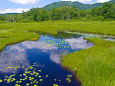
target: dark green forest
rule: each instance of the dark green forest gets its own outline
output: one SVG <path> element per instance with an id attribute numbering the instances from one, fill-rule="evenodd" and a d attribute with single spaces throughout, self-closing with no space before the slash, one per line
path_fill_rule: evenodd
<path id="1" fill-rule="evenodd" d="M 74 6 L 63 6 L 58 8 L 54 8 L 49 10 L 44 8 L 32 8 L 30 11 L 21 13 L 22 14 L 10 14 L 0 15 L 0 22 L 37 22 L 42 21 L 57 20 L 102 20 L 100 21 L 107 20 L 115 20 L 115 4 L 108 2 L 107 3 L 103 3 L 102 6 L 98 7 L 95 7 L 91 9 L 83 10 L 79 9 Z"/>

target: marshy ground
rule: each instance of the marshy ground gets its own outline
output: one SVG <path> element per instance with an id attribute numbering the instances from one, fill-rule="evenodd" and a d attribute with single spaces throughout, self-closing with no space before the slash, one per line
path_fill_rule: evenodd
<path id="1" fill-rule="evenodd" d="M 87 39 L 91 42 L 94 43 L 94 46 L 90 48 L 79 51 L 74 52 L 69 54 L 62 59 L 62 65 L 72 70 L 76 75 L 81 82 L 83 86 L 114 86 L 115 84 L 115 77 L 114 79 L 115 73 L 115 69 L 114 71 L 115 65 L 115 43 L 114 41 L 110 41 L 104 40 L 100 38 L 85 38 Z M 1 23 L 0 26 L 0 50 L 2 50 L 8 45 L 14 44 L 25 41 L 26 40 L 37 40 L 40 36 L 41 35 L 36 33 L 47 34 L 49 34 L 54 36 L 58 34 L 58 31 L 68 30 L 73 31 L 85 32 L 90 33 L 101 34 L 105 34 L 115 36 L 115 22 L 113 21 L 104 21 L 102 22 L 98 21 L 92 22 L 74 21 L 69 22 L 59 21 L 46 21 L 48 22 L 30 23 Z M 2 82 L 1 80 L 0 82 Z"/>

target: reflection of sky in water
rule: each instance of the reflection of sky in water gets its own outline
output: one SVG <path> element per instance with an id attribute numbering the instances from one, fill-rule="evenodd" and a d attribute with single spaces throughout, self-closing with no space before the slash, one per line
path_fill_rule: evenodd
<path id="1" fill-rule="evenodd" d="M 18 72 L 17 70 L 13 69 L 12 70 L 8 69 L 7 68 L 12 65 L 12 66 L 16 66 L 18 68 L 23 67 L 25 71 L 25 69 L 30 66 L 35 62 L 36 63 L 38 63 L 46 68 L 44 69 L 48 71 L 47 72 L 54 74 L 59 77 L 61 75 L 61 78 L 63 78 L 65 73 L 69 74 L 70 73 L 62 68 L 61 69 L 60 63 L 60 59 L 61 55 L 65 55 L 69 53 L 70 52 L 76 51 L 81 49 L 85 49 L 94 45 L 91 43 L 87 43 L 87 40 L 84 40 L 83 37 L 76 38 L 62 39 L 55 38 L 48 36 L 41 36 L 40 40 L 38 41 L 27 41 L 17 44 L 6 47 L 6 49 L 1 53 L 0 54 L 0 72 L 5 73 L 14 73 Z M 58 75 L 59 73 L 60 75 Z"/>
<path id="2" fill-rule="evenodd" d="M 60 57 L 62 54 L 66 54 L 70 52 L 74 52 L 73 51 L 87 48 L 93 45 L 92 43 L 87 43 L 87 40 L 84 40 L 83 37 L 76 38 L 62 39 L 58 39 L 57 37 L 57 39 L 47 36 L 41 36 L 41 37 L 39 41 L 26 41 L 19 44 L 9 46 L 0 54 L 1 58 L 0 59 L 0 69 L 3 69 L 1 70 L 0 71 L 5 72 L 11 72 L 13 71 L 3 70 L 4 69 L 9 66 L 12 65 L 18 66 L 23 65 L 29 65 L 29 62 L 27 58 L 26 51 L 28 49 L 38 49 L 44 52 L 44 53 L 47 52 L 45 53 L 50 53 L 50 60 L 56 63 L 60 63 Z"/>
<path id="3" fill-rule="evenodd" d="M 93 44 L 89 42 L 88 44 L 86 39 L 85 41 L 83 38 L 84 37 L 81 37 L 77 38 L 65 39 L 65 41 L 69 42 L 71 47 L 71 48 L 76 50 L 77 49 L 84 49 L 89 48 L 92 44 L 93 46 Z"/>

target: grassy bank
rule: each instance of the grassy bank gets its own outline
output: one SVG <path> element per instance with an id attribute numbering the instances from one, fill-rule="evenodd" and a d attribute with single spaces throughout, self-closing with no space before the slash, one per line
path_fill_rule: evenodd
<path id="1" fill-rule="evenodd" d="M 13 44 L 27 40 L 37 40 L 39 37 L 39 35 L 34 33 L 27 32 L 21 31 L 9 31 L 5 30 L 7 31 L 3 30 L 5 31 L 0 31 L 0 51 L 5 48 L 5 46 Z"/>
<path id="2" fill-rule="evenodd" d="M 66 67 L 71 69 L 81 81 L 82 85 L 83 86 L 115 86 L 115 76 L 114 78 L 115 74 L 115 42 L 106 41 L 102 39 L 96 38 L 89 38 L 88 40 L 94 43 L 95 45 L 92 47 L 88 49 L 86 49 L 69 54 L 63 58 L 62 63 L 62 65 Z"/>

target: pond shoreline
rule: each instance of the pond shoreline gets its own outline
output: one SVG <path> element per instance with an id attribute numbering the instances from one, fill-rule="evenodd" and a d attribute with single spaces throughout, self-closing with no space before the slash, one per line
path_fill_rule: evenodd
<path id="1" fill-rule="evenodd" d="M 27 41 L 17 44 L 16 45 L 8 46 L 8 47 L 6 47 L 6 49 L 3 51 L 5 53 L 5 51 L 7 51 L 8 50 L 10 52 L 10 51 L 13 51 L 13 54 L 15 54 L 15 52 L 18 52 L 18 49 L 19 49 L 19 52 L 20 54 L 23 55 L 20 53 L 20 49 L 22 50 L 22 52 L 24 52 L 23 49 L 21 49 L 21 47 L 24 47 L 26 49 L 27 46 L 27 43 L 28 43 L 28 46 L 34 46 L 34 45 L 41 46 L 39 44 L 36 44 L 37 42 L 43 42 L 41 40 L 43 40 L 45 42 L 45 40 L 46 40 L 47 43 L 47 39 L 48 39 L 49 41 L 51 41 L 51 45 L 53 40 L 50 39 L 50 37 L 52 38 L 52 36 L 49 36 L 49 38 L 48 38 L 42 35 L 42 36 L 40 36 L 40 40 L 37 41 L 37 42 L 34 42 L 34 41 Z M 62 74 L 64 71 L 67 71 L 67 75 L 66 75 L 66 72 L 60 76 L 63 77 L 64 75 L 68 76 L 68 75 L 72 75 L 72 77 L 71 77 L 71 81 L 70 81 L 72 84 L 76 84 L 74 82 L 78 82 L 79 85 L 72 85 L 70 83 L 67 85 L 66 86 L 81 86 L 81 83 L 79 79 L 77 79 L 77 77 L 75 76 L 75 74 L 68 70 L 68 69 L 66 69 L 59 64 L 58 66 L 61 67 L 61 69 L 65 70 L 63 71 Z M 56 41 L 57 44 L 59 42 L 59 45 L 61 44 L 62 46 L 64 46 L 63 44 L 65 44 L 65 46 L 69 46 L 69 45 L 66 45 L 66 44 L 68 44 L 67 40 L 63 40 L 64 39 L 56 38 L 54 37 L 57 41 Z M 69 50 L 71 50 L 72 49 L 73 50 L 72 48 L 70 49 L 70 47 L 62 47 L 63 48 L 65 49 L 65 53 L 66 53 L 66 48 L 68 50 L 68 52 L 70 52 Z M 79 37 L 76 36 L 76 41 L 80 41 L 81 38 L 83 40 L 83 37 L 80 37 L 80 39 L 79 39 Z M 53 63 L 55 63 L 55 60 L 53 60 L 52 59 L 48 57 L 50 60 L 53 61 Z M 81 45 L 82 45 L 82 43 L 86 43 L 87 44 L 87 42 L 84 40 L 84 41 L 82 41 Z M 61 46 L 58 46 L 59 47 L 59 51 L 61 49 Z M 17 48 L 15 46 L 19 46 L 20 48 Z M 55 48 L 56 49 L 56 52 L 59 52 L 57 51 L 57 48 Z M 30 48 L 30 50 L 32 50 L 30 47 L 27 47 Z M 38 50 L 39 52 L 36 52 L 37 53 L 41 52 Z M 31 56 L 36 55 L 33 53 L 33 55 Z M 36 61 L 40 61 L 35 59 Z M 15 59 L 14 57 L 10 56 Z M 42 39 L 42 37 L 45 37 Z M 71 52 L 74 52 L 74 51 L 71 51 Z M 60 52 L 60 55 L 61 55 L 61 52 Z M 32 59 L 37 56 L 35 56 Z M 67 77 L 65 78 L 65 81 Z M 62 78 L 59 78 L 63 80 Z M 59 61 L 57 60 L 56 62 Z M 66 41 L 65 43 L 64 41 Z M 31 45 L 31 43 L 33 44 Z M 13 49 L 13 47 L 15 48 Z M 52 52 L 54 52 L 54 50 Z M 16 55 L 14 55 L 15 57 Z M 17 55 L 18 57 L 19 55 Z M 48 62 L 48 64 L 50 63 Z M 58 63 L 56 63 L 57 65 Z M 60 72 L 59 74 L 61 74 Z M 55 42 L 54 42 L 55 45 Z M 77 51 L 77 48 L 76 51 Z M 62 51 L 64 52 L 63 50 Z M 59 54 L 59 53 L 56 53 Z M 49 55 L 52 56 L 52 55 Z M 42 56 L 41 56 L 42 59 Z M 46 39 L 44 40 L 44 39 Z M 59 41 L 60 40 L 60 42 Z M 55 53 L 54 54 L 55 55 Z M 39 56 L 37 55 L 39 57 Z M 59 58 L 59 59 L 61 59 Z M 49 69 L 51 69 L 49 68 Z M 55 70 L 55 68 L 54 69 Z M 59 70 L 57 69 L 59 71 Z M 48 74 L 48 75 L 50 75 Z M 74 38 L 74 37 L 73 37 Z M 47 38 L 47 39 L 46 38 Z M 61 40 L 62 40 L 62 41 Z M 50 42 L 49 42 L 50 43 Z M 35 44 L 34 43 L 35 43 Z M 43 43 L 42 43 L 43 44 Z M 62 44 L 61 43 L 62 43 Z M 30 45 L 29 44 L 30 44 Z M 83 44 L 84 45 L 84 44 Z M 22 45 L 23 45 L 23 46 Z M 25 45 L 25 46 L 24 45 Z M 70 45 L 71 46 L 71 45 Z M 47 47 L 47 46 L 46 46 Z M 43 47 L 44 48 L 44 47 Z M 52 48 L 53 49 L 53 48 Z M 36 49 L 35 49 L 36 50 Z M 79 50 L 78 50 L 79 51 Z M 30 52 L 29 52 L 30 53 Z M 52 54 L 52 53 L 51 54 Z M 44 54 L 43 54 L 44 55 Z M 24 58 L 24 57 L 23 57 Z M 7 58 L 8 59 L 8 58 Z M 10 59 L 10 58 L 9 59 Z M 38 58 L 39 59 L 39 58 Z M 42 60 L 43 61 L 43 60 Z M 58 67 L 57 68 L 58 68 Z M 59 68 L 60 69 L 60 68 Z M 58 72 L 57 72 L 58 73 Z M 69 74 L 68 74 L 69 73 Z"/>
<path id="2" fill-rule="evenodd" d="M 67 55 L 63 56 L 63 58 L 61 59 L 61 65 L 63 69 L 67 70 L 73 73 L 72 73 L 74 77 L 72 77 L 80 83 L 80 85 L 82 85 L 82 81 L 78 78 L 78 76 L 76 75 L 77 72 L 76 72 L 77 70 L 74 70 L 70 68 L 63 65 L 63 59 L 65 59 L 66 56 L 68 55 L 68 54 Z M 94 45 L 95 46 L 95 45 L 93 41 L 88 40 L 89 39 L 84 37 L 83 39 L 87 40 L 87 42 L 92 42 Z M 71 53 L 68 53 L 71 54 L 76 52 L 79 52 L 79 51 L 76 51 Z M 85 50 L 85 49 L 82 49 L 82 50 Z M 90 49 L 91 47 L 89 47 Z M 93 46 L 92 46 L 93 47 Z M 88 48 L 87 48 L 88 49 Z M 81 51 L 81 50 L 80 50 Z"/>
<path id="3" fill-rule="evenodd" d="M 81 85 L 83 82 L 82 83 L 81 78 L 80 80 L 76 74 L 75 74 L 76 72 L 77 71 L 73 71 L 69 66 L 69 68 L 63 65 L 63 59 L 61 61 L 61 66 L 65 69 L 66 69 L 74 74 L 72 75 L 75 75 L 75 79 L 76 80 L 80 82 Z M 33 40 L 31 40 L 32 38 L 30 40 L 29 39 L 25 39 L 21 41 L 17 42 L 14 42 L 7 45 L 2 49 L 0 51 L 2 51 L 6 46 L 19 43 L 24 41 L 28 41 L 27 40 L 31 41 L 35 41 L 39 39 L 40 38 L 34 37 L 33 38 L 36 38 Z M 91 42 L 95 44 L 97 44 L 95 42 L 97 41 L 95 40 L 96 41 L 85 38 L 89 41 L 87 42 Z M 73 32 L 69 32 L 69 34 L 73 34 Z M 78 33 L 79 32 L 75 32 L 74 34 Z M 84 33 L 79 33 L 80 35 Z M 115 37 L 113 36 L 108 36 L 111 37 Z M 98 39 L 100 39 L 99 37 Z M 84 48 L 83 50 L 85 50 Z M 75 53 L 74 51 L 73 53 Z M 70 54 L 72 54 L 71 52 Z M 63 56 L 65 57 L 67 56 Z M 60 30 L 60 32 L 61 32 L 61 31 Z M 62 33 L 63 33 L 63 32 L 62 31 Z M 86 33 L 85 32 L 85 34 L 86 34 Z M 94 33 L 94 35 L 95 35 L 95 34 Z M 106 35 L 106 37 L 107 37 L 107 36 Z M 77 51 L 76 50 L 76 52 L 77 52 Z M 67 58 L 64 58 L 65 59 Z"/>
<path id="4" fill-rule="evenodd" d="M 85 35 L 94 36 L 100 38 L 114 38 L 115 40 L 115 35 L 107 34 L 101 33 L 97 33 L 93 32 L 95 33 L 91 32 L 89 32 L 83 31 L 85 32 L 81 31 L 72 31 L 68 30 L 64 30 L 62 31 L 57 31 L 60 33 L 65 33 L 72 34 Z"/>
<path id="5" fill-rule="evenodd" d="M 34 37 L 33 39 L 26 39 L 15 42 L 14 42 L 7 44 L 1 48 L 0 47 L 0 52 L 2 52 L 5 48 L 5 47 L 15 44 L 20 43 L 26 41 L 37 41 L 39 39 L 39 35 L 38 37 Z"/>
<path id="6" fill-rule="evenodd" d="M 112 59 L 114 59 L 114 54 L 115 54 L 113 50 L 113 54 L 111 56 L 111 53 L 107 53 L 108 50 L 112 48 L 114 50 L 114 46 L 115 46 L 114 44 L 115 42 L 107 41 L 103 40 L 100 38 L 86 38 L 88 41 L 93 43 L 94 45 L 94 46 L 87 49 L 84 49 L 80 51 L 71 53 L 66 55 L 61 61 L 63 67 L 73 72 L 77 78 L 79 81 L 80 79 L 81 84 L 84 86 L 101 86 L 99 85 L 105 86 L 105 84 L 114 83 L 114 82 L 113 78 L 111 81 L 112 75 L 108 81 L 108 83 L 106 83 L 106 79 L 105 77 L 109 76 L 109 72 L 111 72 L 115 72 L 114 71 L 110 71 L 113 69 L 111 64 L 110 66 L 109 64 L 113 61 Z M 102 76 L 101 73 L 101 71 L 97 70 L 94 69 L 96 68 L 99 69 L 104 66 L 103 65 L 109 65 L 109 67 L 111 70 L 107 70 L 108 67 L 107 67 L 101 70 L 107 71 L 108 71 L 108 72 L 103 72 Z M 101 78 L 103 79 L 98 82 L 98 77 L 99 77 Z M 95 70 L 96 72 L 95 74 L 95 71 L 93 76 L 92 75 L 92 71 L 94 71 Z M 106 60 L 108 62 L 108 58 L 110 61 L 110 62 L 106 64 Z M 97 61 L 99 63 L 101 63 L 96 65 Z M 97 76 L 97 71 L 99 75 L 100 76 Z M 94 52 L 94 51 L 97 53 L 96 55 Z M 87 64 L 92 64 L 90 65 L 85 65 Z M 109 58 L 110 56 L 112 58 L 110 59 Z M 91 61 L 91 62 L 89 61 L 90 59 Z M 104 59 L 105 62 L 103 62 Z M 86 68 L 86 69 L 83 68 L 87 67 Z M 100 82 L 104 81 L 103 82 L 103 83 Z M 75 71 L 73 70 L 76 69 Z M 90 83 L 87 82 L 89 81 Z M 101 50 L 101 54 L 100 52 Z M 71 62 L 70 60 L 71 58 Z M 91 65 L 91 69 L 90 67 Z M 88 71 L 87 69 L 88 67 Z M 109 86 L 108 84 L 107 86 Z M 111 86 L 113 86 L 112 84 Z M 102 43 L 99 43 L 100 42 Z M 111 45 L 108 45 L 109 44 Z M 109 46 L 111 47 L 108 47 Z M 88 61 L 90 62 L 87 62 Z M 74 65 L 71 65 L 72 64 Z M 104 77 L 103 75 L 104 74 Z"/>
<path id="7" fill-rule="evenodd" d="M 81 86 L 82 84 L 81 80 L 77 77 L 77 76 L 73 70 L 72 72 L 72 69 L 65 66 L 64 67 L 62 63 L 64 62 L 62 60 L 61 62 L 61 67 L 66 70 L 70 71 L 73 75 L 73 79 L 79 82 Z"/>

